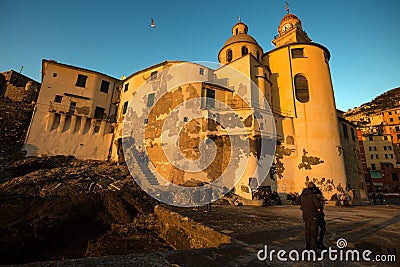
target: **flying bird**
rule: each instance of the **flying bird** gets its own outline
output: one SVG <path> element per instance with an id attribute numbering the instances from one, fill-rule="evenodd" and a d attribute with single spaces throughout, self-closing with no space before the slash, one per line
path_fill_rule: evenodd
<path id="1" fill-rule="evenodd" d="M 150 27 L 155 28 L 155 26 L 154 19 L 151 19 L 151 23 Z"/>

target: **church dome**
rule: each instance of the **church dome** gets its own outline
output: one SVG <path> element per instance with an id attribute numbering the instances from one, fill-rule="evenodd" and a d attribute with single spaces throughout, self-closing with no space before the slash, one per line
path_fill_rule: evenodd
<path id="1" fill-rule="evenodd" d="M 240 33 L 240 34 L 235 35 L 231 37 L 227 40 L 223 46 L 224 47 L 225 47 L 234 43 L 243 42 L 251 43 L 257 45 L 259 45 L 254 38 L 247 34 Z"/>
<path id="2" fill-rule="evenodd" d="M 262 49 L 254 38 L 247 34 L 249 28 L 242 22 L 240 21 L 234 25 L 232 29 L 232 36 L 225 42 L 218 55 L 219 61 L 221 63 L 226 64 L 237 59 L 242 57 L 248 54 L 251 54 L 259 60 L 260 60 L 263 53 Z"/>
<path id="3" fill-rule="evenodd" d="M 280 24 L 281 24 L 286 21 L 291 20 L 296 20 L 300 21 L 298 17 L 296 15 L 289 13 L 285 15 L 280 22 Z"/>

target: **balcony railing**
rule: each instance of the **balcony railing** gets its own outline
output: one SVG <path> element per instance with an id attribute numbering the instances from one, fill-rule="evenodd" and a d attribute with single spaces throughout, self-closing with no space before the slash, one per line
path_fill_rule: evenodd
<path id="1" fill-rule="evenodd" d="M 58 103 L 50 102 L 49 107 L 49 112 L 53 112 L 58 113 L 70 115 L 81 116 L 89 117 L 90 111 L 82 113 L 83 112 L 78 112 L 77 109 L 78 107 L 63 105 Z M 112 114 L 108 115 L 105 113 L 99 114 L 101 113 L 97 113 L 93 118 L 101 120 L 105 120 L 112 123 L 116 121 L 116 114 Z"/>

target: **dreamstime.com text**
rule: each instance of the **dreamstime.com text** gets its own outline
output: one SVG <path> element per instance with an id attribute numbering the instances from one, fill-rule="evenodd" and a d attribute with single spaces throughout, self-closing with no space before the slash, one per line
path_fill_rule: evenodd
<path id="1" fill-rule="evenodd" d="M 267 245 L 264 246 L 264 248 L 258 251 L 257 256 L 258 260 L 263 261 L 274 261 L 275 259 L 282 262 L 293 261 L 293 262 L 302 261 L 322 261 L 328 258 L 330 261 L 353 262 L 365 261 L 366 262 L 396 262 L 396 255 L 373 254 L 372 250 L 365 250 L 361 251 L 356 249 L 345 249 L 347 245 L 347 241 L 343 238 L 340 238 L 337 242 L 337 248 L 328 247 L 330 248 L 323 250 L 318 254 L 313 250 L 305 250 L 299 251 L 295 249 L 288 251 L 282 249 L 278 250 L 273 249 L 269 250 Z"/>

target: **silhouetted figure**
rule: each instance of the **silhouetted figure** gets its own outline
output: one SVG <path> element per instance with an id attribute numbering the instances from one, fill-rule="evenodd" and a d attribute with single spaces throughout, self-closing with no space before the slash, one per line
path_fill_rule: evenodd
<path id="1" fill-rule="evenodd" d="M 384 195 L 382 193 L 378 193 L 378 197 L 377 195 L 380 205 L 383 205 L 384 203 Z"/>
<path id="2" fill-rule="evenodd" d="M 350 189 L 348 192 L 349 201 L 349 205 L 353 206 L 354 205 L 355 195 L 354 189 Z"/>
<path id="3" fill-rule="evenodd" d="M 321 204 L 321 209 L 319 213 L 318 214 L 318 222 L 319 232 L 317 242 L 318 240 L 318 248 L 321 249 L 327 249 L 327 248 L 323 243 L 324 236 L 326 232 L 326 224 L 324 210 L 325 199 L 323 195 L 321 190 L 317 187 L 315 191 L 315 193 L 317 197 Z"/>
<path id="4" fill-rule="evenodd" d="M 275 202 L 276 205 L 281 205 L 281 203 L 282 205 L 281 200 L 278 193 L 275 191 L 272 193 L 272 197 Z"/>
<path id="5" fill-rule="evenodd" d="M 295 205 L 299 204 L 300 199 L 299 201 L 299 199 L 300 197 L 298 193 L 296 192 L 292 194 L 292 204 Z"/>
<path id="6" fill-rule="evenodd" d="M 330 200 L 333 201 L 335 201 L 335 206 L 339 206 L 340 203 L 339 202 L 338 194 L 336 193 L 332 195 Z"/>
<path id="7" fill-rule="evenodd" d="M 206 212 L 211 212 L 211 206 L 212 194 L 212 190 L 211 186 L 209 186 L 205 188 L 205 202 L 207 203 L 206 206 Z"/>
<path id="8" fill-rule="evenodd" d="M 305 223 L 306 231 L 306 250 L 313 250 L 317 253 L 317 247 L 318 241 L 317 243 L 318 225 L 318 214 L 321 210 L 322 206 L 316 195 L 313 191 L 317 188 L 313 182 L 308 183 L 308 187 L 303 190 L 300 196 L 300 203 L 302 212 L 302 216 Z"/>
<path id="9" fill-rule="evenodd" d="M 200 209 L 200 205 L 201 197 L 200 190 L 197 186 L 194 191 L 193 200 L 196 206 L 194 209 L 194 210 L 198 210 Z"/>
<path id="10" fill-rule="evenodd" d="M 373 192 L 371 196 L 371 198 L 374 206 L 375 205 L 376 205 L 377 198 L 375 192 Z"/>

